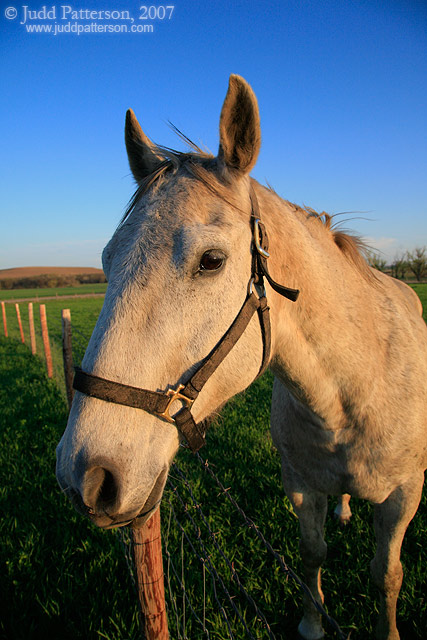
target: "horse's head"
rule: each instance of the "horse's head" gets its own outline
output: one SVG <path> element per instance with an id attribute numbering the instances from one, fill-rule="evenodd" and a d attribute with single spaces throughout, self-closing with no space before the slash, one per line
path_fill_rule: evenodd
<path id="1" fill-rule="evenodd" d="M 251 199 L 249 173 L 256 161 L 260 145 L 260 130 L 257 104 L 251 88 L 238 76 L 232 75 L 220 118 L 220 146 L 217 158 L 199 153 L 178 154 L 155 147 L 144 134 L 132 112 L 127 114 L 125 135 L 130 167 L 139 186 L 127 215 L 104 250 L 103 265 L 109 283 L 103 307 L 83 360 L 82 369 L 88 374 L 141 389 L 162 392 L 187 381 L 228 329 L 245 300 L 252 267 Z M 109 527 L 134 521 L 135 525 L 146 520 L 160 500 L 171 461 L 177 450 L 181 436 L 176 424 L 159 416 L 159 411 L 149 411 L 109 401 L 76 391 L 67 427 L 57 451 L 57 476 L 61 486 L 78 508 L 89 515 L 98 526 Z M 233 348 L 206 382 L 190 410 L 196 422 L 204 420 L 228 399 L 248 386 L 257 375 L 263 355 L 263 342 L 256 313 Z M 181 401 L 167 408 L 172 418 L 181 408 Z"/>

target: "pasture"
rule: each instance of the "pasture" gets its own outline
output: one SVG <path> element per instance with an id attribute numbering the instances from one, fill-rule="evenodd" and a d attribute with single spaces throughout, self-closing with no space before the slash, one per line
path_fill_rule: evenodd
<path id="1" fill-rule="evenodd" d="M 55 299 L 46 303 L 55 366 L 55 382 L 46 378 L 43 362 L 20 343 L 13 305 L 7 305 L 10 339 L 0 339 L 1 511 L 1 560 L 3 577 L 0 583 L 0 636 L 7 639 L 76 638 L 119 640 L 138 638 L 139 630 L 136 599 L 117 532 L 102 532 L 78 515 L 60 492 L 54 475 L 55 448 L 65 426 L 67 414 L 63 390 L 56 380 L 62 380 L 60 348 L 61 308 L 71 308 L 76 363 L 80 359 L 103 302 L 98 298 L 60 301 Z M 279 457 L 270 440 L 268 420 L 272 378 L 268 372 L 244 393 L 231 401 L 209 433 L 207 447 L 201 452 L 226 487 L 275 548 L 296 571 L 301 572 L 298 549 L 298 523 L 282 490 Z M 264 613 L 277 639 L 293 638 L 301 611 L 301 593 L 293 581 L 285 579 L 246 526 L 242 525 L 217 487 L 189 451 L 181 450 L 176 461 L 190 481 L 196 499 L 245 586 Z M 371 524 L 372 508 L 362 501 L 352 500 L 353 518 L 349 526 L 340 530 L 331 516 L 336 502 L 331 498 L 326 526 L 328 556 L 323 573 L 327 610 L 354 640 L 370 638 L 377 608 L 376 592 L 369 575 L 369 562 L 374 552 L 374 537 Z M 405 538 L 402 555 L 405 577 L 398 604 L 398 624 L 402 638 L 422 640 L 427 626 L 427 547 L 427 491 Z M 203 608 L 203 571 L 190 547 L 184 545 L 183 535 L 169 520 L 172 508 L 180 510 L 171 483 L 166 490 L 162 505 L 163 537 L 184 577 L 187 591 L 199 616 L 205 615 L 209 637 L 221 640 L 229 637 L 212 590 L 206 582 L 206 604 Z M 207 638 L 183 605 L 183 597 L 173 582 L 168 604 L 171 638 Z M 267 637 L 235 589 L 220 558 L 212 555 L 255 638 Z M 235 638 L 244 638 L 241 626 L 228 611 Z M 414 285 L 417 292 L 427 310 L 427 285 Z M 25 330 L 29 323 L 26 305 L 20 305 Z M 40 317 L 35 304 L 34 314 L 38 331 Z M 173 471 L 172 484 L 180 481 Z"/>
<path id="2" fill-rule="evenodd" d="M 5 301 L 25 298 L 31 300 L 36 300 L 43 297 L 74 296 L 97 294 L 104 294 L 107 287 L 107 283 L 93 283 L 89 284 L 82 284 L 77 286 L 50 288 L 22 289 L 4 290 L 0 291 L 0 298 Z"/>

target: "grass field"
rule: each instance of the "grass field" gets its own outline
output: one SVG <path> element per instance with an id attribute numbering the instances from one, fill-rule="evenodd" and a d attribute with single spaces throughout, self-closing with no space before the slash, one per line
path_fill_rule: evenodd
<path id="1" fill-rule="evenodd" d="M 46 300 L 41 304 L 45 304 L 55 377 L 65 397 L 65 388 L 63 384 L 62 339 L 61 309 L 70 308 L 73 333 L 73 352 L 76 362 L 80 361 L 87 345 L 87 339 L 94 327 L 103 303 L 103 298 L 93 298 L 59 299 Z M 8 333 L 11 338 L 21 340 L 14 305 L 5 305 L 7 316 Z M 37 353 L 43 357 L 43 348 L 40 322 L 39 303 L 33 302 L 33 311 L 36 337 Z M 20 303 L 20 311 L 26 344 L 29 342 L 28 306 L 26 303 Z"/>
<path id="2" fill-rule="evenodd" d="M 63 394 L 56 383 L 45 378 L 43 361 L 30 355 L 26 346 L 19 344 L 16 322 L 11 315 L 9 325 L 12 338 L 0 338 L 0 426 L 1 440 L 0 487 L 1 529 L 0 637 L 10 639 L 87 639 L 130 640 L 138 637 L 137 607 L 132 585 L 117 533 L 99 531 L 74 512 L 57 487 L 54 475 L 55 447 L 66 424 L 67 413 Z M 269 439 L 268 422 L 272 377 L 268 374 L 227 405 L 218 424 L 209 431 L 207 447 L 202 452 L 217 475 L 286 561 L 301 572 L 298 550 L 298 524 L 281 487 L 279 458 Z M 292 581 L 286 581 L 256 538 L 242 522 L 190 452 L 181 450 L 176 461 L 190 479 L 194 495 L 248 590 L 266 615 L 278 640 L 296 638 L 295 630 L 300 614 L 302 596 Z M 369 561 L 374 552 L 374 537 L 371 524 L 372 507 L 358 500 L 351 501 L 354 515 L 350 526 L 340 531 L 331 517 L 335 502 L 331 500 L 325 533 L 329 548 L 323 581 L 328 611 L 355 640 L 370 638 L 377 608 L 376 592 L 369 579 Z M 427 626 L 427 545 L 427 491 L 406 536 L 402 555 L 405 577 L 398 608 L 398 623 L 403 640 L 424 639 Z M 198 615 L 203 616 L 203 570 L 176 525 L 168 526 L 172 507 L 189 530 L 188 519 L 169 484 L 162 504 L 163 536 L 182 575 Z M 75 358 L 79 360 L 102 304 L 102 299 L 66 300 L 74 324 Z M 182 596 L 173 578 L 168 602 L 171 638 L 204 638 L 187 609 L 184 622 Z M 227 580 L 227 586 L 256 638 L 266 638 L 259 623 L 239 595 L 226 567 L 211 544 L 208 551 Z M 208 579 L 206 586 L 206 624 L 212 639 L 222 640 L 229 637 Z M 46 304 L 50 334 L 55 345 L 61 336 L 60 310 L 65 302 L 54 300 Z M 235 638 L 244 638 L 242 627 L 224 605 L 232 624 Z M 427 285 L 418 285 L 419 291 L 427 310 Z M 191 502 L 183 492 L 185 504 L 191 511 Z M 179 478 L 173 472 L 172 483 L 179 484 Z M 26 306 L 20 309 L 26 324 Z M 62 368 L 56 368 L 58 379 Z"/>
<path id="3" fill-rule="evenodd" d="M 84 284 L 77 286 L 50 288 L 24 289 L 4 290 L 0 290 L 0 300 L 11 300 L 27 298 L 33 300 L 43 297 L 53 297 L 74 295 L 106 293 L 107 283 L 93 283 L 91 284 Z"/>
<path id="4" fill-rule="evenodd" d="M 415 291 L 419 297 L 423 306 L 423 310 L 424 310 L 423 316 L 427 323 L 427 283 L 421 283 L 419 284 L 411 284 L 411 286 Z"/>
<path id="5" fill-rule="evenodd" d="M 67 412 L 64 400 L 55 383 L 46 378 L 41 361 L 30 355 L 27 348 L 14 340 L 0 338 L 0 385 L 1 479 L 0 501 L 2 516 L 0 523 L 1 540 L 0 621 L 0 637 L 6 640 L 27 640 L 31 639 L 72 640 L 87 638 L 136 638 L 138 629 L 136 607 L 131 583 L 124 558 L 118 545 L 117 536 L 102 533 L 78 516 L 59 493 L 54 474 L 55 462 L 55 448 L 66 423 Z"/>

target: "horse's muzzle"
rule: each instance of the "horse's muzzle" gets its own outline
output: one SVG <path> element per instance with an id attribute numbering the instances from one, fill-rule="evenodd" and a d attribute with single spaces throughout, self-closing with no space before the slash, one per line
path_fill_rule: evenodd
<path id="1" fill-rule="evenodd" d="M 155 482 L 147 499 L 143 502 L 142 506 L 132 507 L 128 510 L 122 508 L 120 497 L 120 486 L 119 475 L 97 465 L 92 467 L 85 473 L 82 488 L 79 490 L 66 484 L 57 473 L 58 481 L 63 491 L 78 512 L 87 517 L 97 526 L 104 529 L 110 529 L 131 524 L 133 528 L 141 528 L 156 510 L 161 501 L 164 486 L 166 481 L 168 469 L 164 469 L 159 475 Z"/>

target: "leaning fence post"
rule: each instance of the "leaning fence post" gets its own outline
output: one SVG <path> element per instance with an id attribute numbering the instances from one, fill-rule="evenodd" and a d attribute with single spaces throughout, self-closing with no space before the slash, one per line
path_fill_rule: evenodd
<path id="1" fill-rule="evenodd" d="M 34 326 L 33 307 L 33 303 L 29 301 L 28 305 L 28 309 L 29 325 L 30 336 L 31 350 L 33 355 L 36 354 L 36 346 L 35 331 Z"/>
<path id="2" fill-rule="evenodd" d="M 141 529 L 132 529 L 133 553 L 137 576 L 139 599 L 144 620 L 146 640 L 168 640 L 169 638 L 165 599 L 160 520 L 160 510 L 159 508 Z"/>
<path id="3" fill-rule="evenodd" d="M 5 305 L 4 301 L 1 302 L 2 312 L 3 321 L 4 333 L 5 337 L 8 337 L 7 322 L 6 314 Z"/>
<path id="4" fill-rule="evenodd" d="M 62 309 L 61 313 L 62 317 L 62 339 L 63 357 L 64 373 L 68 405 L 70 409 L 74 395 L 73 382 L 73 367 L 72 344 L 71 319 L 70 309 Z"/>
<path id="5" fill-rule="evenodd" d="M 21 338 L 21 342 L 24 343 L 25 343 L 24 335 L 21 318 L 20 312 L 19 305 L 20 304 L 16 303 L 15 304 L 16 311 L 17 317 Z"/>
<path id="6" fill-rule="evenodd" d="M 46 313 L 46 308 L 44 304 L 40 304 L 40 315 L 42 335 L 43 342 L 46 361 L 48 377 L 51 378 L 53 377 L 53 370 L 51 353 L 49 339 L 47 322 Z"/>

